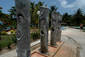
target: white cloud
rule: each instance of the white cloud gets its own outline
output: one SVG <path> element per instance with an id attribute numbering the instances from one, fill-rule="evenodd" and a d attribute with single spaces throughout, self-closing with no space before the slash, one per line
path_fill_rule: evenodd
<path id="1" fill-rule="evenodd" d="M 59 0 L 61 4 L 62 7 L 67 8 L 71 8 L 75 6 L 72 4 L 68 4 L 68 1 L 66 0 Z"/>
<path id="2" fill-rule="evenodd" d="M 85 8 L 85 0 L 77 0 L 70 4 L 69 5 L 67 0 L 59 0 L 61 4 L 62 7 L 67 8 Z"/>

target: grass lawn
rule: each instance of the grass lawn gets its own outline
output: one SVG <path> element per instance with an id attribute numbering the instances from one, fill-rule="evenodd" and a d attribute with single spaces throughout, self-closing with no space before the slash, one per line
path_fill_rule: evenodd
<path id="1" fill-rule="evenodd" d="M 85 28 L 83 31 L 85 32 Z"/>
<path id="2" fill-rule="evenodd" d="M 3 47 L 8 47 L 9 48 L 11 44 L 16 42 L 16 36 L 14 35 L 1 35 L 0 45 L 0 49 L 5 48 Z"/>
<path id="3" fill-rule="evenodd" d="M 0 49 L 2 49 L 6 47 L 8 47 L 9 48 L 11 44 L 16 43 L 16 35 L 12 34 L 11 35 L 3 34 L 1 36 L 0 45 Z M 31 42 L 35 41 L 39 39 L 40 39 L 40 33 L 38 29 L 31 29 L 31 33 L 30 31 L 31 34 L 30 39 L 31 37 Z"/>
<path id="4" fill-rule="evenodd" d="M 16 43 L 16 35 L 1 35 L 0 45 L 0 49 L 2 49 L 6 47 L 8 47 L 9 48 L 11 44 Z M 31 35 L 31 42 L 38 40 L 40 37 L 40 33 L 38 32 L 32 32 Z"/>

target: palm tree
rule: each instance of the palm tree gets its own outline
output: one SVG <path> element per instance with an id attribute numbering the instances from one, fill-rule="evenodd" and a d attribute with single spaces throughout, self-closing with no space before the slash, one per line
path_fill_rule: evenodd
<path id="1" fill-rule="evenodd" d="M 31 11 L 30 9 L 31 13 L 31 25 L 35 27 L 38 27 L 39 21 L 38 23 L 39 17 L 38 19 L 39 15 L 37 13 L 38 9 L 39 11 L 40 6 L 44 5 L 43 4 L 43 2 L 38 2 L 36 5 L 35 2 L 32 2 L 31 5 Z"/>
<path id="2" fill-rule="evenodd" d="M 9 14 L 10 18 L 9 16 L 10 27 L 15 28 L 16 28 L 16 21 L 17 23 L 16 18 L 16 9 L 14 5 L 9 11 L 10 15 Z"/>
<path id="3" fill-rule="evenodd" d="M 11 19 L 15 19 L 16 17 L 16 8 L 14 6 L 9 10 L 11 18 Z"/>
<path id="4" fill-rule="evenodd" d="M 73 17 L 75 24 L 76 25 L 80 25 L 81 22 L 82 24 L 83 16 L 81 9 L 79 8 L 76 13 L 75 13 Z"/>

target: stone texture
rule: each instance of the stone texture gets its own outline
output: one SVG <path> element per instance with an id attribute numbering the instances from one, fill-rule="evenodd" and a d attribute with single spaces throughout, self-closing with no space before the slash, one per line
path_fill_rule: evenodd
<path id="1" fill-rule="evenodd" d="M 48 25 L 49 25 L 48 21 L 49 13 L 49 9 L 45 7 L 40 7 L 40 21 L 39 19 L 40 27 L 40 32 L 41 44 L 41 50 L 40 48 L 41 53 L 47 53 L 48 51 Z"/>
<path id="2" fill-rule="evenodd" d="M 30 57 L 30 8 L 29 10 L 30 5 L 30 1 L 28 0 L 15 0 L 16 6 L 17 20 L 17 31 L 16 35 L 17 39 L 17 50 L 16 48 L 17 52 L 17 57 Z"/>
<path id="3" fill-rule="evenodd" d="M 50 57 L 51 57 L 56 53 L 57 49 L 56 47 L 48 46 L 49 56 Z"/>
<path id="4" fill-rule="evenodd" d="M 36 57 L 40 56 L 41 57 L 53 57 L 56 53 L 56 51 L 57 53 L 63 44 L 63 42 L 58 42 L 55 44 L 58 44 L 58 47 L 56 47 L 48 46 L 48 54 L 44 54 L 39 52 L 39 48 L 38 48 L 32 52 L 31 56 L 34 57 L 32 56 Z"/>
<path id="5" fill-rule="evenodd" d="M 45 56 L 37 52 L 35 52 L 30 56 L 33 57 L 48 57 L 46 56 Z"/>
<path id="6" fill-rule="evenodd" d="M 57 33 L 58 31 L 57 37 L 57 41 L 61 41 L 61 31 L 62 33 L 61 28 L 62 16 L 61 15 L 57 13 L 58 17 L 57 15 L 58 19 L 58 23 L 56 24 L 58 24 L 58 28 Z"/>
<path id="7" fill-rule="evenodd" d="M 57 33 L 58 27 L 58 20 L 56 11 L 53 11 L 52 13 L 51 26 L 51 46 L 56 46 L 56 43 L 58 32 Z"/>
<path id="8" fill-rule="evenodd" d="M 54 57 L 77 57 L 76 54 L 76 48 L 70 47 L 73 46 L 66 43 L 64 43 L 62 47 L 60 49 L 55 55 Z"/>
<path id="9" fill-rule="evenodd" d="M 60 41 L 61 41 L 61 31 L 62 33 L 61 29 L 58 29 L 57 33 L 58 32 L 57 38 L 57 42 Z"/>
<path id="10" fill-rule="evenodd" d="M 55 57 L 59 57 L 57 56 L 61 57 L 65 57 L 69 55 L 73 55 L 74 56 L 73 57 L 77 56 L 75 57 L 78 57 L 77 51 L 76 47 L 78 46 L 80 46 L 80 50 L 79 48 L 80 54 L 79 52 L 80 56 L 80 57 L 84 57 L 85 55 L 85 45 L 84 47 L 85 39 L 85 32 L 83 32 L 77 29 L 73 29 L 71 28 L 65 27 L 65 30 L 62 31 L 62 41 L 64 41 L 64 44 L 59 51 L 59 53 L 58 51 Z M 13 50 L 8 52 L 1 55 L 0 53 L 0 57 L 17 57 L 16 54 L 16 50 L 15 49 Z M 58 44 L 58 45 L 62 42 L 60 42 L 56 44 Z M 72 38 L 70 38 L 66 37 L 68 36 Z M 34 45 L 33 43 L 32 47 Z M 70 57 L 72 57 L 73 56 L 69 56 Z M 70 48 L 70 52 L 69 50 Z M 80 36 L 80 34 L 81 34 L 81 35 Z M 72 39 L 73 39 L 73 40 L 72 41 Z M 74 42 L 74 40 L 75 40 L 75 41 Z M 76 41 L 78 42 L 75 42 Z M 35 41 L 35 43 L 36 43 L 36 42 Z M 66 43 L 68 44 L 65 44 Z M 79 45 L 78 44 L 79 42 Z M 38 51 L 39 51 L 39 50 L 38 49 Z M 72 52 L 72 53 L 71 54 L 71 52 Z M 67 54 L 66 55 L 66 53 L 67 53 Z M 38 57 L 39 57 L 39 56 L 38 55 Z"/>

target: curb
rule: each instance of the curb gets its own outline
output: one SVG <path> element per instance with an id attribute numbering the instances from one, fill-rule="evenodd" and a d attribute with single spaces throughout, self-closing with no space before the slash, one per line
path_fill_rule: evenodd
<path id="1" fill-rule="evenodd" d="M 62 43 L 58 46 L 56 51 L 52 57 L 54 57 L 57 53 L 64 43 L 65 42 L 60 42 Z"/>
<path id="2" fill-rule="evenodd" d="M 42 54 L 39 52 L 40 46 L 39 48 L 40 43 L 38 46 L 37 50 L 36 47 L 31 53 L 31 57 L 32 55 L 32 54 L 36 53 L 45 57 L 50 57 L 49 54 L 48 55 L 44 54 Z M 57 45 L 59 46 L 55 47 L 56 49 L 56 51 L 51 57 L 54 57 L 56 53 L 57 53 L 64 43 L 65 42 L 59 42 L 61 43 Z M 56 43 L 58 43 L 57 41 Z M 49 46 L 49 45 L 48 44 L 48 46 Z"/>

